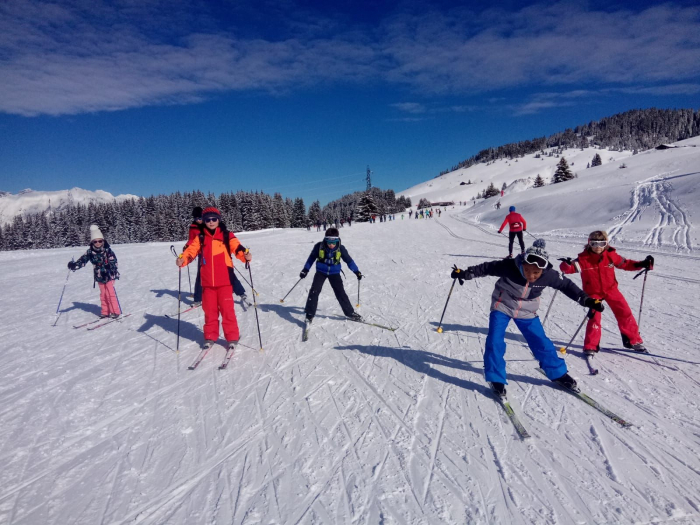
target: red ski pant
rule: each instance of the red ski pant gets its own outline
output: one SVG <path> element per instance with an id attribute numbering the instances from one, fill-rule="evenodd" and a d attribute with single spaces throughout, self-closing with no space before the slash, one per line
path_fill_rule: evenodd
<path id="1" fill-rule="evenodd" d="M 114 287 L 113 281 L 109 281 L 106 283 L 98 283 L 100 291 L 101 309 L 101 315 L 105 316 L 111 314 L 121 314 L 121 312 Z"/>
<path id="2" fill-rule="evenodd" d="M 211 340 L 216 341 L 219 336 L 219 313 L 221 316 L 221 323 L 226 341 L 238 341 L 240 334 L 234 309 L 233 292 L 231 284 L 222 286 L 202 288 L 202 306 L 205 314 L 204 333 L 205 340 Z"/>
<path id="3" fill-rule="evenodd" d="M 591 296 L 595 299 L 599 299 L 604 300 L 612 311 L 617 321 L 620 332 L 624 337 L 628 338 L 631 344 L 638 344 L 643 342 L 639 332 L 637 323 L 626 300 L 617 287 L 606 293 L 605 297 L 595 296 Z M 594 317 L 588 321 L 584 343 L 584 349 L 597 350 L 601 337 L 601 313 L 596 311 Z"/>

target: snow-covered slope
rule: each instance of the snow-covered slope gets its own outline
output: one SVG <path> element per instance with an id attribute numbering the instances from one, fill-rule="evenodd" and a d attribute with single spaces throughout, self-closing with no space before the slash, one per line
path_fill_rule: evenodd
<path id="1" fill-rule="evenodd" d="M 402 193 L 411 197 L 415 205 L 422 196 L 434 201 L 441 200 L 466 201 L 459 218 L 464 221 L 483 223 L 492 229 L 499 228 L 511 204 L 527 219 L 528 231 L 541 235 L 583 238 L 594 229 L 608 230 L 617 245 L 633 242 L 642 244 L 652 249 L 690 251 L 700 243 L 697 227 L 700 196 L 700 137 L 678 142 L 675 149 L 650 150 L 637 155 L 623 155 L 618 152 L 601 152 L 604 165 L 585 169 L 586 163 L 591 160 L 596 151 L 567 150 L 563 153 L 579 177 L 568 182 L 535 188 L 530 185 L 539 172 L 548 183 L 559 159 L 547 157 L 542 161 L 531 156 L 513 161 L 504 169 L 508 161 L 499 161 L 490 165 L 477 165 L 416 186 Z M 502 182 L 510 184 L 502 196 L 474 202 L 467 200 L 486 187 L 492 179 L 500 190 Z M 458 181 L 470 179 L 484 182 L 469 186 L 460 186 Z M 502 206 L 498 211 L 494 206 L 499 200 Z M 535 169 L 541 161 L 545 169 Z M 608 161 L 616 155 L 618 160 Z"/>
<path id="2" fill-rule="evenodd" d="M 102 190 L 92 191 L 75 187 L 69 190 L 49 191 L 36 191 L 28 189 L 16 194 L 5 192 L 0 192 L 0 226 L 11 222 L 16 215 L 24 215 L 43 212 L 49 210 L 59 211 L 69 204 L 89 204 L 90 202 L 99 203 L 139 198 L 134 195 L 120 195 L 115 197 L 110 193 Z"/>

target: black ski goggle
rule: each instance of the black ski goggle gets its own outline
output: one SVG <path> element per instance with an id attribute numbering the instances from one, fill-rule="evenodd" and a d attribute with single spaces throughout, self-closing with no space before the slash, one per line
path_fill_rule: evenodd
<path id="1" fill-rule="evenodd" d="M 536 254 L 532 253 L 527 253 L 524 258 L 524 262 L 528 264 L 532 264 L 536 265 L 539 269 L 544 269 L 548 266 L 548 260 Z"/>

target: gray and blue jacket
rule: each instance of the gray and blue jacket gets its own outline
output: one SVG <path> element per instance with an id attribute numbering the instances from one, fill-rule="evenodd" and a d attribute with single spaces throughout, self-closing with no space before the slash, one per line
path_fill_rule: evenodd
<path id="1" fill-rule="evenodd" d="M 337 246 L 332 250 L 325 246 L 323 240 L 314 246 L 309 257 L 306 262 L 304 269 L 308 271 L 315 260 L 316 262 L 316 271 L 320 272 L 327 275 L 335 275 L 340 274 L 341 270 L 340 260 L 344 261 L 348 267 L 353 272 L 357 272 L 359 269 L 349 254 L 346 248 L 339 242 Z"/>
<path id="2" fill-rule="evenodd" d="M 500 277 L 496 283 L 492 297 L 491 310 L 499 311 L 512 318 L 529 319 L 536 317 L 543 289 L 549 287 L 559 290 L 566 296 L 582 305 L 588 297 L 577 285 L 567 278 L 562 276 L 553 268 L 550 262 L 538 280 L 530 284 L 525 278 L 522 270 L 523 256 L 519 255 L 514 259 L 508 259 L 489 262 L 467 268 L 475 277 L 494 276 Z"/>

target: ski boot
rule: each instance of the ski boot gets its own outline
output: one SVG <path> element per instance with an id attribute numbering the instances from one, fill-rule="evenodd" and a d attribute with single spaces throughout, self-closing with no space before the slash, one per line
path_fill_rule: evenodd
<path id="1" fill-rule="evenodd" d="M 197 302 L 193 302 L 192 305 L 193 308 L 200 307 L 202 303 L 201 301 Z"/>
<path id="2" fill-rule="evenodd" d="M 637 352 L 644 353 L 648 352 L 648 351 L 642 342 L 637 344 L 633 344 L 629 346 L 631 349 Z"/>
<path id="3" fill-rule="evenodd" d="M 211 349 L 215 342 L 216 341 L 210 340 L 205 340 L 201 348 L 203 350 L 207 350 Z"/>
<path id="4" fill-rule="evenodd" d="M 492 390 L 497 397 L 501 399 L 505 399 L 506 397 L 506 388 L 504 384 L 503 383 L 495 382 L 490 382 L 490 385 Z"/>
<path id="5" fill-rule="evenodd" d="M 351 314 L 346 316 L 346 318 L 352 321 L 361 322 L 365 321 L 364 320 L 362 316 L 355 312 L 354 312 Z"/>
<path id="6" fill-rule="evenodd" d="M 112 313 L 111 315 L 110 313 L 108 317 L 111 319 L 118 319 L 120 316 L 120 314 Z"/>
<path id="7" fill-rule="evenodd" d="M 228 342 L 228 350 L 235 350 L 237 343 L 238 345 L 238 340 L 233 340 Z"/>
<path id="8" fill-rule="evenodd" d="M 597 350 L 593 349 L 585 349 L 583 350 L 584 356 L 594 356 L 597 354 Z"/>
<path id="9" fill-rule="evenodd" d="M 558 379 L 552 380 L 557 383 L 564 388 L 571 391 L 575 393 L 579 393 L 580 389 L 578 388 L 577 383 L 568 373 L 566 373 Z"/>

